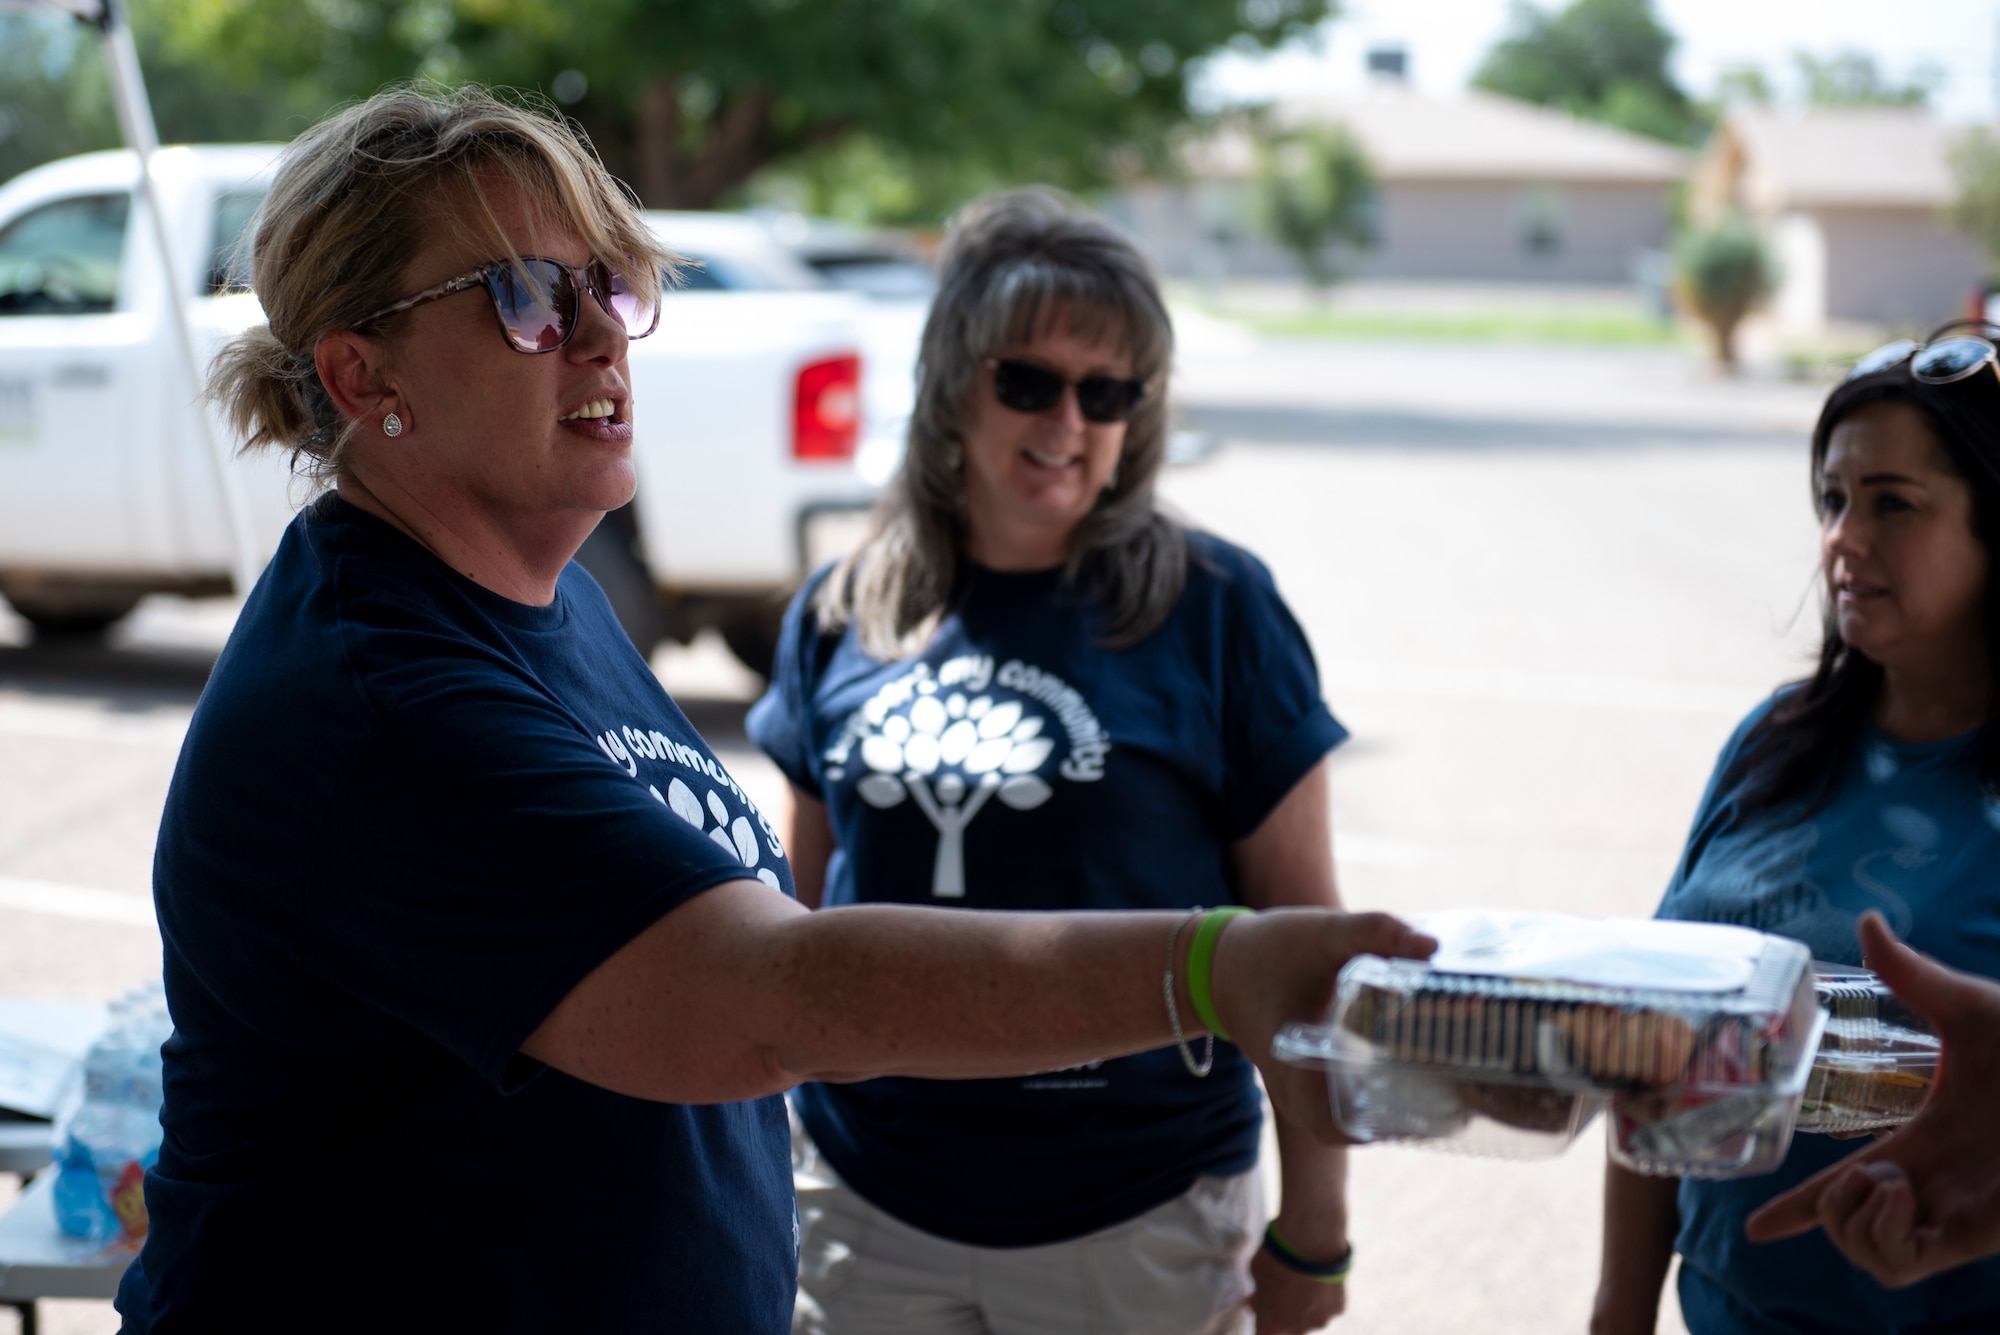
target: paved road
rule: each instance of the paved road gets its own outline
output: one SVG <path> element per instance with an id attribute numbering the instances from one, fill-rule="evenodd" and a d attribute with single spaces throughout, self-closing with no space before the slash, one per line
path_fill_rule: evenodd
<path id="1" fill-rule="evenodd" d="M 1174 471 L 1165 490 L 1182 513 L 1264 555 L 1313 640 L 1333 707 L 1355 734 L 1334 769 L 1336 848 L 1349 902 L 1410 912 L 1472 902 L 1646 914 L 1667 877 L 1714 754 L 1737 718 L 1775 682 L 1797 673 L 1813 637 L 1813 542 L 1802 446 L 1820 391 L 1799 385 L 1719 383 L 1674 354 L 1258 343 L 1198 325 L 1186 330 L 1181 395 L 1192 423 L 1230 442 L 1210 461 Z M 0 992 L 98 998 L 157 971 L 146 893 L 152 838 L 180 734 L 231 619 L 228 606 L 162 602 L 146 607 L 106 650 L 53 652 L 29 646 L 23 628 L 0 611 Z M 1595 1272 L 1601 1141 L 1594 1129 L 1563 1159 L 1523 1165 L 1381 1149 L 1357 1157 L 1354 1224 L 1361 1262 L 1343 1332 L 1476 1331 L 1510 1335 L 1582 1330 Z M 714 643 L 660 654 L 659 671 L 746 786 L 775 801 L 781 781 L 744 743 L 740 717 L 755 685 Z M 116 1329 L 102 1304 L 54 1304 L 46 1329 L 75 1335 Z M 1670 1300 L 1662 1331 L 1679 1331 Z"/>
<path id="2" fill-rule="evenodd" d="M 1718 384 L 1676 357 L 1433 349 L 1334 352 L 1293 347 L 1197 362 L 1183 387 L 1198 420 L 1236 441 L 1210 464 L 1176 473 L 1167 492 L 1188 514 L 1263 553 L 1313 640 L 1333 706 L 1355 735 L 1334 766 L 1336 853 L 1349 902 L 1401 911 L 1484 903 L 1647 915 L 1666 882 L 1715 754 L 1738 718 L 1777 681 L 1796 674 L 1814 639 L 1814 539 L 1803 450 L 1820 391 L 1801 386 Z M 1504 1163 L 1405 1150 L 1368 1150 L 1354 1159 L 1354 1231 L 1364 1260 L 1341 1331 L 1356 1335 L 1469 1330 L 1525 1335 L 1584 1330 L 1597 1261 L 1601 1133 L 1594 1127 L 1558 1162 Z M 1681 1330 L 1670 1299 L 1660 1330 Z"/>

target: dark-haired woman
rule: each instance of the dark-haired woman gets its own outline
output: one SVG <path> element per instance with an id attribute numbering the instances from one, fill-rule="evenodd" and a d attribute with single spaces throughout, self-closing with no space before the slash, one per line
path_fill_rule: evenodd
<path id="1" fill-rule="evenodd" d="M 2000 544 L 2000 384 L 1991 343 L 1961 333 L 1926 345 L 1895 344 L 1866 359 L 1826 403 L 1813 435 L 1812 474 L 1820 525 L 1827 626 L 1817 672 L 1754 710 L 1724 748 L 1660 915 L 1741 924 L 1805 941 L 1819 959 L 1857 964 L 1856 921 L 1875 908 L 1906 941 L 1956 968 L 2000 976 L 2000 730 L 1994 727 L 2000 593 L 1991 565 Z M 1744 1242 L 1744 1221 L 1757 1207 L 1855 1148 L 1827 1137 L 1799 1136 L 1777 1174 L 1726 1182 L 1654 1180 L 1608 1169 L 1603 1264 L 1592 1329 L 1600 1335 L 1653 1331 L 1660 1289 L 1673 1252 L 1682 1256 L 1678 1287 L 1684 1319 L 1693 1335 L 1883 1335 L 1888 1332 L 2000 1331 L 2000 1261 L 1981 1262 L 1900 1291 L 1885 1290 L 1817 1234 L 1757 1248 Z"/>
<path id="2" fill-rule="evenodd" d="M 903 471 L 887 492 L 875 535 L 848 565 L 803 591 L 788 616 L 770 692 L 751 715 L 751 732 L 792 780 L 794 817 L 786 840 L 803 902 L 938 905 L 1000 910 L 1335 905 L 1324 756 L 1346 735 L 1323 704 L 1310 650 L 1264 567 L 1245 551 L 1185 529 L 1155 508 L 1153 487 L 1164 457 L 1172 328 L 1149 266 L 1117 231 L 1046 191 L 1012 191 L 972 205 L 953 226 L 922 348 L 923 377 Z M 1347 1255 L 1343 1151 L 1316 1144 L 1280 1116 L 1283 1201 L 1269 1232 L 1256 1167 L 1261 1115 L 1249 1064 L 1221 1042 L 1209 1061 L 1173 1047 L 1024 1079 L 893 1079 L 802 1087 L 796 1103 L 829 1174 L 802 1180 L 802 1328 L 831 1335 L 1059 1335 L 1119 1331 L 1207 1335 L 1237 1328 L 1249 1303 L 1263 1335 L 1317 1330 L 1341 1310 Z"/>

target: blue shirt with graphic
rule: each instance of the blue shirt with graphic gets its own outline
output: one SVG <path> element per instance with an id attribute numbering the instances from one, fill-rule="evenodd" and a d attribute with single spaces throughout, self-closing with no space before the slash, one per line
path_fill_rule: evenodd
<path id="1" fill-rule="evenodd" d="M 1680 865 L 1658 911 L 1662 917 L 1739 924 L 1803 941 L 1821 961 L 1860 964 L 1856 927 L 1862 912 L 1876 908 L 1910 944 L 1958 969 L 2000 978 L 2000 807 L 1981 795 L 1975 737 L 1928 744 L 1899 744 L 1867 724 L 1830 800 L 1815 810 L 1800 802 L 1754 814 L 1742 811 L 1740 760 L 1748 737 L 1771 709 L 1768 701 L 1741 724 L 1719 758 Z M 1761 1204 L 1866 1143 L 1801 1134 L 1776 1174 L 1723 1182 L 1685 1181 L 1679 1190 L 1682 1307 L 1693 1335 L 1806 1335 L 2000 1331 L 2000 1260 L 1978 1263 L 1900 1291 L 1887 1291 L 1842 1258 L 1820 1232 L 1770 1245 L 1750 1245 L 1742 1237 L 1743 1221 Z"/>
<path id="2" fill-rule="evenodd" d="M 1186 589 L 1160 630 L 1120 652 L 1103 648 L 1100 609 L 1053 572 L 1003 573 L 975 567 L 925 650 L 890 663 L 865 653 L 853 628 L 822 635 L 810 609 L 819 578 L 798 595 L 787 616 L 770 689 L 749 715 L 749 732 L 794 783 L 826 804 L 837 847 L 827 872 L 826 905 L 879 902 L 1025 910 L 1187 908 L 1235 899 L 1229 845 L 1249 833 L 1345 734 L 1322 702 L 1312 652 L 1263 565 L 1238 547 L 1194 534 Z M 826 1160 L 866 1199 L 904 1221 L 946 1238 L 982 1246 L 1037 1246 L 1108 1227 L 1182 1194 L 1201 1175 L 1242 1172 L 1254 1165 L 1261 1115 L 1250 1066 L 1233 1047 L 1219 1043 L 1213 1076 L 1196 1080 L 1172 1048 L 1026 1079 L 945 1081 L 900 1078 L 801 1088 L 795 1103 Z"/>
<path id="3" fill-rule="evenodd" d="M 790 874 L 776 837 L 636 653 L 590 575 L 571 563 L 549 607 L 519 605 L 468 582 L 398 531 L 330 495 L 296 519 L 244 609 L 198 706 L 170 788 L 159 836 L 154 878 L 174 1035 L 165 1048 L 165 1143 L 144 1187 L 152 1228 L 117 1300 L 128 1332 L 378 1330 L 786 1332 L 790 1327 L 798 1251 L 783 1100 L 683 1107 L 626 1097 L 541 1066 L 519 1050 L 556 1005 L 603 960 L 678 905 L 720 882 L 755 877 L 789 894 Z"/>

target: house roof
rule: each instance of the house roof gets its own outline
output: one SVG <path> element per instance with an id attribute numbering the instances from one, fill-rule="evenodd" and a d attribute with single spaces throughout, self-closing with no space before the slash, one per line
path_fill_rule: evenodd
<path id="1" fill-rule="evenodd" d="M 1380 180 L 1456 180 L 1544 182 L 1673 183 L 1686 175 L 1691 155 L 1669 145 L 1538 106 L 1476 92 L 1446 99 L 1431 97 L 1402 87 L 1387 86 L 1349 95 L 1295 98 L 1276 103 L 1271 112 L 1280 124 L 1340 123 L 1356 137 Z M 1190 166 L 1199 174 L 1248 176 L 1255 154 L 1248 135 L 1237 130 L 1211 139 L 1193 154 Z"/>
<path id="2" fill-rule="evenodd" d="M 1949 147 L 1961 129 L 1938 122 L 1923 111 L 1895 108 L 1852 108 L 1786 113 L 1750 110 L 1730 117 L 1709 152 L 1731 162 L 1743 202 L 1759 213 L 1826 205 L 1935 208 L 1948 202 L 1956 191 L 1948 163 Z"/>

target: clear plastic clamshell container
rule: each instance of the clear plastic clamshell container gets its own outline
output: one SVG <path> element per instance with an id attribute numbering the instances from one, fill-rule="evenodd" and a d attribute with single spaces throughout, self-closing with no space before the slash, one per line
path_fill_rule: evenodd
<path id="1" fill-rule="evenodd" d="M 1942 1043 L 1922 1019 L 1899 1002 L 1870 970 L 1815 963 L 1815 989 L 1829 1016 L 1806 1086 L 1796 1130 L 1813 1133 L 1856 1133 L 1890 1129 L 1910 1119 L 1921 1106 L 1937 1076 Z"/>
<path id="2" fill-rule="evenodd" d="M 1357 1142 L 1406 1141 L 1461 1152 L 1527 1159 L 1566 1149 L 1601 1110 L 1612 1113 L 1611 1156 L 1626 1167 L 1648 1174 L 1732 1177 L 1770 1171 L 1783 1159 L 1825 1017 L 1815 998 L 1809 953 L 1797 943 L 1731 926 L 1489 910 L 1456 910 L 1416 920 L 1441 943 L 1430 962 L 1358 957 L 1342 970 L 1327 1024 L 1287 1026 L 1273 1045 L 1280 1060 L 1326 1070 L 1335 1119 Z"/>

